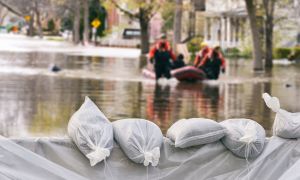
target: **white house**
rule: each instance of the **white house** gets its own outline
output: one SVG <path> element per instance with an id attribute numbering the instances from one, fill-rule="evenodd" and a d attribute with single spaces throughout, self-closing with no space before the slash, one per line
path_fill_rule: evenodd
<path id="1" fill-rule="evenodd" d="M 196 21 L 195 30 L 195 36 L 202 36 L 206 42 L 207 42 L 211 45 L 220 45 L 224 49 L 236 47 L 239 47 L 248 40 L 251 34 L 244 0 L 205 0 L 205 11 L 196 11 L 195 19 L 190 18 L 190 21 Z M 275 9 L 274 41 L 276 46 L 285 46 L 290 47 L 300 43 L 300 0 L 291 0 L 288 2 L 277 1 Z M 185 2 L 191 3 L 199 0 L 185 0 Z M 259 16 L 257 20 L 263 22 L 263 16 Z M 263 34 L 263 27 L 260 32 Z M 184 19 L 182 23 L 187 23 Z"/>
<path id="2" fill-rule="evenodd" d="M 204 40 L 208 42 L 209 44 L 214 45 L 219 45 L 223 48 L 229 48 L 239 46 L 242 37 L 245 33 L 245 23 L 247 20 L 247 14 L 245 9 L 245 5 L 243 0 L 220 0 L 216 1 L 212 0 L 206 0 L 206 11 L 201 14 L 205 17 L 203 30 L 204 32 Z"/>

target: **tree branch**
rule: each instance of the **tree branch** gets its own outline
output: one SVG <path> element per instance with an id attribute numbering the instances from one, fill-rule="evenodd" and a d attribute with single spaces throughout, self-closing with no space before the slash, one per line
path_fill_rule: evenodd
<path id="1" fill-rule="evenodd" d="M 144 7 L 146 14 L 147 16 L 148 14 L 148 19 L 151 20 L 153 16 L 155 16 L 159 10 L 161 6 L 160 4 L 154 2 L 155 1 L 153 0 L 154 1 L 150 3 L 151 4 L 146 4 L 149 6 Z"/>
<path id="2" fill-rule="evenodd" d="M 130 11 L 123 8 L 114 0 L 110 0 L 114 5 L 114 6 L 120 10 L 120 11 L 124 13 L 128 16 L 130 17 L 128 18 L 134 19 L 138 19 L 139 18 L 138 14 L 130 12 Z"/>
<path id="3" fill-rule="evenodd" d="M 7 4 L 0 0 L 0 5 L 1 5 L 6 8 L 11 12 L 21 17 L 23 17 L 23 15 L 19 12 L 14 9 Z"/>
<path id="4" fill-rule="evenodd" d="M 149 11 L 150 11 L 149 14 L 149 19 L 152 19 L 153 15 L 154 17 L 155 15 L 156 14 L 159 9 L 160 5 L 159 7 L 158 4 L 156 8 L 153 6 L 148 7 L 150 8 Z M 157 11 L 153 11 L 153 9 L 156 9 Z"/>
<path id="5" fill-rule="evenodd" d="M 271 0 L 271 8 L 270 12 L 273 16 L 274 12 L 275 6 L 275 1 L 277 0 Z"/>

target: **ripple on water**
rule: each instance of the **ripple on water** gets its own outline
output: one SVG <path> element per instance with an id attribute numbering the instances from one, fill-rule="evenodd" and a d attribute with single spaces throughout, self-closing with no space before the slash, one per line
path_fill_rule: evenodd
<path id="1" fill-rule="evenodd" d="M 230 61 L 227 73 L 218 80 L 207 80 L 195 83 L 179 82 L 174 79 L 169 80 L 161 79 L 157 83 L 153 80 L 143 78 L 141 74 L 142 65 L 138 59 L 115 59 L 107 58 L 70 56 L 54 54 L 30 53 L 26 54 L 0 54 L 0 133 L 7 136 L 56 135 L 65 135 L 67 123 L 70 117 L 80 106 L 86 96 L 90 96 L 107 116 L 111 120 L 134 117 L 148 119 L 156 123 L 165 132 L 172 123 L 183 118 L 201 117 L 214 119 L 220 121 L 230 118 L 249 118 L 258 121 L 270 134 L 274 116 L 264 104 L 261 98 L 262 92 L 267 92 L 280 98 L 282 106 L 288 110 L 294 112 L 300 111 L 300 95 L 298 89 L 300 85 L 298 72 L 300 68 L 297 64 L 288 66 L 275 65 L 271 73 L 253 73 L 251 69 L 251 61 Z M 64 69 L 57 73 L 50 72 L 47 67 L 52 62 Z M 292 86 L 286 87 L 287 82 Z"/>

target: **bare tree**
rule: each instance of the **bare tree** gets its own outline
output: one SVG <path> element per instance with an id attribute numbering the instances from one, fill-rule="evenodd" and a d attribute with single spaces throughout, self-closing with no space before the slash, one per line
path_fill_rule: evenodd
<path id="1" fill-rule="evenodd" d="M 247 12 L 248 12 L 248 17 L 249 19 L 252 36 L 253 46 L 253 52 L 254 62 L 253 69 L 256 70 L 263 70 L 263 65 L 262 52 L 262 48 L 261 44 L 262 44 L 260 37 L 260 35 L 257 23 L 256 14 L 256 7 L 253 1 L 251 0 L 245 0 Z"/>
<path id="2" fill-rule="evenodd" d="M 127 9 L 123 7 L 122 7 L 120 2 L 116 0 L 110 0 L 110 2 L 114 4 L 117 8 L 129 17 L 129 18 L 134 19 L 139 21 L 139 23 L 141 31 L 141 50 L 142 54 L 145 54 L 149 52 L 149 24 L 151 19 L 159 10 L 162 5 L 159 0 L 131 0 L 130 2 L 133 7 L 132 10 Z"/>
<path id="3" fill-rule="evenodd" d="M 34 26 L 33 28 L 34 22 L 34 12 L 32 8 L 33 7 L 32 2 L 33 1 L 27 0 L 0 0 L 0 4 L 5 7 L 11 12 L 21 17 L 25 16 L 26 15 L 30 15 L 29 28 L 27 34 L 27 35 L 32 36 L 34 35 Z"/>
<path id="4" fill-rule="evenodd" d="M 73 43 L 77 44 L 80 43 L 80 24 L 81 12 L 82 6 L 81 8 L 82 2 L 82 0 L 51 0 L 53 4 L 53 5 L 56 9 L 57 12 L 56 12 L 58 16 L 67 16 L 73 18 L 72 28 L 73 34 Z"/>
<path id="5" fill-rule="evenodd" d="M 17 15 L 22 17 L 22 13 L 17 10 L 12 6 L 5 0 L 0 0 L 0 4 L 3 8 L 4 7 L 9 11 Z"/>
<path id="6" fill-rule="evenodd" d="M 28 35 L 33 36 L 34 34 L 34 26 L 36 23 L 39 36 L 42 37 L 43 34 L 42 27 L 41 17 L 46 15 L 49 9 L 48 9 L 50 4 L 50 0 L 4 0 L 0 0 L 0 4 L 7 8 L 8 10 L 17 15 L 21 17 L 25 16 L 30 15 L 31 18 L 30 18 Z"/>

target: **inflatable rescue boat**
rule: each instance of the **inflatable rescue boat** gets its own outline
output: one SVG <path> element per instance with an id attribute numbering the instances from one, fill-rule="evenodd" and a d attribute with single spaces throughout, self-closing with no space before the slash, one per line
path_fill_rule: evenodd
<path id="1" fill-rule="evenodd" d="M 171 69 L 171 73 L 172 77 L 173 77 L 180 81 L 201 81 L 207 78 L 203 70 L 197 68 L 193 66 L 186 66 L 184 67 L 172 70 Z M 142 71 L 143 76 L 147 78 L 154 79 L 155 79 L 155 72 L 146 68 L 145 67 Z"/>

